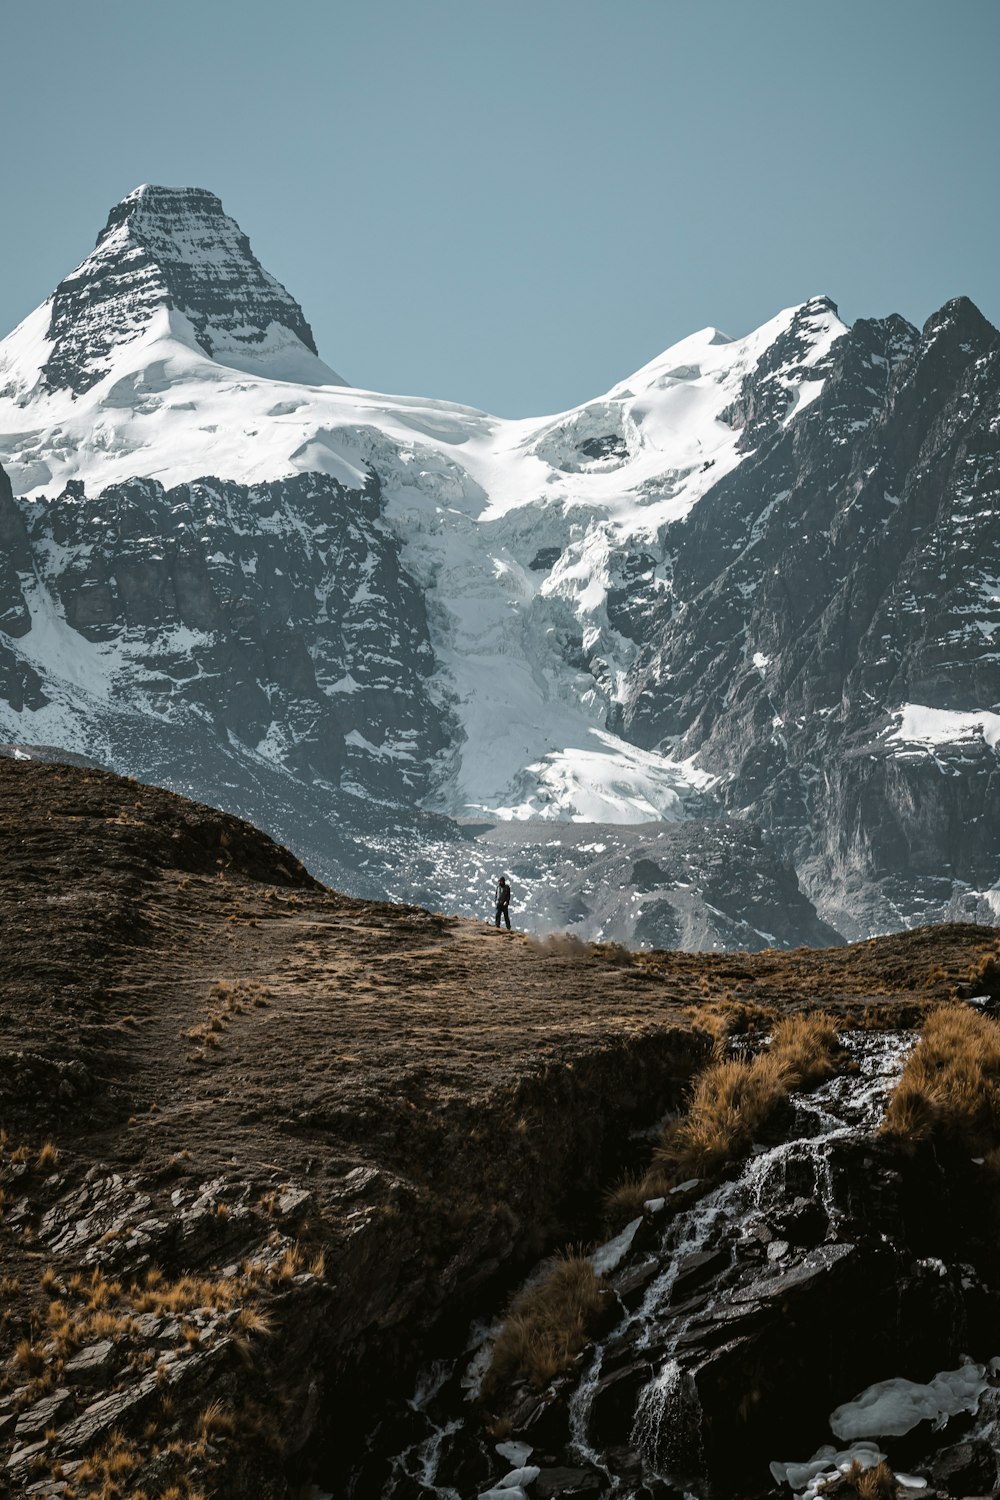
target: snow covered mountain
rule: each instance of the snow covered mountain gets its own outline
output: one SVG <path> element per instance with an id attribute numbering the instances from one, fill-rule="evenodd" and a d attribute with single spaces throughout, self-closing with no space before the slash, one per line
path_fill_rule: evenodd
<path id="1" fill-rule="evenodd" d="M 826 297 L 790 309 L 742 340 L 704 329 L 593 401 L 551 419 L 506 421 L 457 404 L 350 389 L 319 357 L 300 307 L 263 269 L 216 197 L 200 190 L 142 187 L 114 208 L 94 251 L 0 347 L 0 504 L 0 735 L 15 743 L 55 745 L 240 811 L 293 844 L 326 877 L 367 894 L 383 891 L 479 912 L 499 861 L 509 865 L 533 920 L 635 941 L 753 946 L 833 939 L 796 883 L 793 866 L 822 916 L 850 935 L 958 910 L 980 915 L 999 907 L 1000 849 L 988 789 L 996 767 L 995 538 L 998 336 L 968 303 L 949 304 L 921 334 L 898 318 L 846 328 Z"/>

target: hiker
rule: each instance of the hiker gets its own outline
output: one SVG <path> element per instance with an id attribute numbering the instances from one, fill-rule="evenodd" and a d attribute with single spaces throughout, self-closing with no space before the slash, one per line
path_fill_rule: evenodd
<path id="1" fill-rule="evenodd" d="M 495 926 L 499 929 L 502 915 L 505 921 L 507 930 L 512 930 L 508 911 L 511 894 L 511 890 L 505 875 L 501 875 L 498 882 L 495 895 L 496 907 L 496 919 Z"/>

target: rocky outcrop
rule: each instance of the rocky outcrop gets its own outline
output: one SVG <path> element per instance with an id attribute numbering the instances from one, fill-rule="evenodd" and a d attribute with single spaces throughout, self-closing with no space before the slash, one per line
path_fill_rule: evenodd
<path id="1" fill-rule="evenodd" d="M 21 742 L 25 718 L 42 728 L 36 739 L 240 812 L 296 847 L 322 875 L 374 895 L 380 885 L 359 868 L 367 856 L 356 844 L 396 829 L 402 847 L 414 839 L 414 805 L 427 790 L 437 760 L 456 732 L 430 681 L 434 668 L 423 595 L 401 562 L 399 543 L 384 523 L 381 490 L 373 473 L 364 489 L 350 490 L 324 475 L 306 475 L 255 487 L 205 480 L 168 491 L 151 481 L 135 481 L 89 499 L 76 484 L 51 502 L 21 508 L 0 490 L 0 520 L 13 539 L 7 562 L 11 646 L 0 651 L 8 741 Z M 65 643 L 58 664 L 46 659 L 53 629 Z"/>
<path id="2" fill-rule="evenodd" d="M 25 509 L 26 537 L 37 565 L 38 611 L 53 609 L 80 638 L 81 660 L 92 665 L 94 696 L 135 720 L 149 716 L 177 727 L 209 721 L 214 739 L 272 755 L 292 773 L 400 796 L 419 797 L 449 728 L 427 695 L 427 680 L 434 668 L 422 595 L 400 563 L 398 544 L 383 524 L 380 485 L 373 474 L 364 490 L 348 491 L 335 480 L 310 474 L 252 488 L 211 479 L 167 491 L 150 480 L 117 486 L 89 500 L 77 485 L 50 503 Z M 99 729 L 87 722 L 96 705 L 87 704 L 77 734 L 99 744 Z M 110 758 L 120 764 L 124 747 L 117 745 Z M 155 780 L 153 765 L 134 768 Z"/>

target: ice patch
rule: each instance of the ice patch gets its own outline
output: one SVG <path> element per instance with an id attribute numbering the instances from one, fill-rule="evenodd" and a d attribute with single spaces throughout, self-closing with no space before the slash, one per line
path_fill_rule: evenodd
<path id="1" fill-rule="evenodd" d="M 523 1467 L 533 1451 L 533 1447 L 529 1444 L 512 1440 L 495 1444 L 495 1450 L 500 1457 L 504 1458 L 515 1467 Z"/>
<path id="2" fill-rule="evenodd" d="M 777 1484 L 786 1483 L 796 1492 L 796 1500 L 815 1500 L 825 1486 L 850 1467 L 855 1460 L 862 1469 L 874 1468 L 886 1455 L 873 1443 L 859 1443 L 839 1452 L 831 1445 L 822 1446 L 810 1460 L 799 1463 L 774 1461 L 768 1466 Z"/>
<path id="3" fill-rule="evenodd" d="M 600 1247 L 588 1257 L 596 1273 L 600 1276 L 608 1275 L 617 1268 L 628 1253 L 636 1233 L 643 1220 L 641 1216 L 631 1221 L 617 1236 Z"/>
<path id="4" fill-rule="evenodd" d="M 870 1386 L 854 1400 L 839 1407 L 831 1415 L 830 1426 L 835 1436 L 845 1441 L 858 1438 L 902 1436 L 923 1420 L 930 1420 L 938 1427 L 943 1426 L 948 1418 L 964 1411 L 975 1412 L 981 1395 L 988 1385 L 985 1366 L 969 1362 L 955 1370 L 940 1373 L 925 1385 L 904 1379 L 892 1379 Z"/>
<path id="5" fill-rule="evenodd" d="M 691 815 L 690 803 L 713 784 L 714 778 L 694 767 L 692 761 L 675 761 L 630 745 L 605 731 L 591 727 L 588 743 L 551 751 L 541 760 L 529 765 L 514 780 L 512 790 L 522 796 L 518 802 L 477 808 L 505 820 L 558 819 L 588 823 L 636 824 L 654 821 L 678 821 Z"/>

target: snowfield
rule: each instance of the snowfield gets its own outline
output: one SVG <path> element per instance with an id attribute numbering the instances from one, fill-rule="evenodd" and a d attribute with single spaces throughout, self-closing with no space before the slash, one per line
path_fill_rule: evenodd
<path id="1" fill-rule="evenodd" d="M 94 253 L 0 345 L 0 459 L 18 495 L 39 500 L 81 480 L 88 495 L 140 475 L 170 486 L 209 476 L 251 484 L 316 471 L 359 489 L 373 468 L 381 481 L 388 520 L 402 542 L 404 564 L 427 593 L 440 700 L 459 716 L 463 736 L 428 805 L 452 815 L 638 822 L 683 817 L 709 780 L 666 754 L 638 751 L 604 728 L 636 646 L 609 623 L 606 606 L 616 553 L 625 539 L 640 539 L 656 550 L 659 528 L 686 515 L 710 486 L 741 461 L 740 428 L 725 419 L 749 373 L 795 323 L 801 351 L 765 377 L 787 397 L 787 422 L 822 389 L 821 365 L 845 327 L 825 300 L 790 309 L 740 340 L 708 328 L 681 341 L 595 401 L 544 419 L 507 420 L 447 402 L 347 388 L 289 327 L 273 321 L 256 335 L 236 319 L 194 322 L 175 306 L 158 304 L 157 255 L 172 273 L 211 274 L 214 257 L 230 269 L 243 253 L 237 225 L 204 221 L 199 204 L 168 234 L 153 212 L 160 189 L 140 189 L 119 205 Z M 57 600 L 37 582 L 31 633 L 14 647 L 65 682 L 67 699 L 128 684 L 128 654 L 92 647 L 67 626 Z M 45 373 L 59 352 L 52 307 L 128 251 L 134 231 L 153 258 L 130 295 L 82 313 L 72 338 L 94 340 L 93 352 L 71 350 L 91 384 L 84 390 L 55 385 Z M 261 294 L 302 313 L 279 285 L 253 262 Z M 562 646 L 567 635 L 582 641 L 588 660 L 574 671 Z M 281 759 L 280 733 L 256 747 Z M 383 753 L 359 734 L 358 752 Z M 46 726 L 23 724 L 23 739 Z M 656 585 L 669 594 L 667 569 Z M 117 332 L 108 353 L 108 322 Z M 342 681 L 327 691 L 351 692 Z"/>

